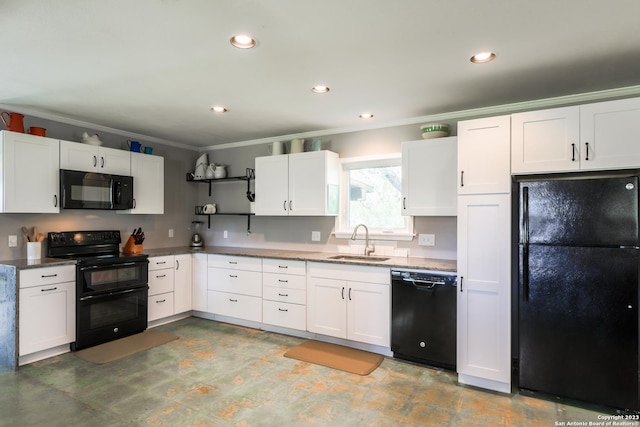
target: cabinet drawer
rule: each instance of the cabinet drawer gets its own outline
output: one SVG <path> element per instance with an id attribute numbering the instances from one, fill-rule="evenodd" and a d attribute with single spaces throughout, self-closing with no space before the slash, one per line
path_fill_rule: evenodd
<path id="1" fill-rule="evenodd" d="M 250 295 L 260 297 L 262 296 L 262 274 L 259 272 L 238 270 L 215 268 L 209 268 L 208 281 L 208 289 L 213 290 L 229 292 L 246 295 Z"/>
<path id="2" fill-rule="evenodd" d="M 19 287 L 23 288 L 46 285 L 55 283 L 72 282 L 76 281 L 76 265 L 67 265 L 69 266 L 46 267 L 21 270 L 19 274 L 20 283 Z"/>
<path id="3" fill-rule="evenodd" d="M 295 329 L 306 331 L 306 307 L 301 305 L 283 303 L 271 301 L 263 301 L 263 323 L 273 325 Z"/>
<path id="4" fill-rule="evenodd" d="M 269 259 L 263 259 L 262 268 L 262 272 L 275 273 L 287 274 L 296 275 L 306 275 L 306 261 L 291 260 Z"/>
<path id="5" fill-rule="evenodd" d="M 298 289 L 288 289 L 279 287 L 265 286 L 263 288 L 263 299 L 268 300 L 283 302 L 306 305 L 306 291 Z"/>
<path id="6" fill-rule="evenodd" d="M 148 267 L 149 271 L 157 270 L 159 269 L 174 268 L 174 258 L 173 254 L 168 256 L 150 257 L 148 258 L 149 262 L 149 266 Z"/>
<path id="7" fill-rule="evenodd" d="M 250 271 L 262 271 L 262 259 L 258 258 L 238 256 L 216 255 L 208 255 L 208 267 L 226 268 Z"/>
<path id="8" fill-rule="evenodd" d="M 174 296 L 173 292 L 169 292 L 148 297 L 148 321 L 151 321 L 170 316 L 174 314 Z"/>
<path id="9" fill-rule="evenodd" d="M 288 289 L 295 289 L 306 290 L 306 276 L 298 276 L 281 274 L 273 273 L 263 273 L 263 286 L 269 286 L 280 287 Z"/>
<path id="10" fill-rule="evenodd" d="M 148 282 L 149 286 L 149 295 L 155 295 L 168 292 L 174 292 L 174 269 L 163 269 L 149 272 Z"/>
<path id="11" fill-rule="evenodd" d="M 242 319 L 258 322 L 262 322 L 262 299 L 258 297 L 208 290 L 208 312 L 221 315 Z"/>

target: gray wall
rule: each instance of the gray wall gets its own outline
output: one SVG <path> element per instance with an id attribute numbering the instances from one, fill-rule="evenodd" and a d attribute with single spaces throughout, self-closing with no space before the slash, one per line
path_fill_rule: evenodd
<path id="1" fill-rule="evenodd" d="M 251 217 L 251 234 L 246 234 L 247 222 L 245 217 L 223 216 L 214 216 L 211 220 L 211 228 L 206 230 L 205 241 L 206 245 L 256 247 L 334 252 L 339 250 L 339 246 L 350 244 L 348 239 L 338 239 L 331 235 L 335 222 L 334 217 Z M 400 152 L 402 141 L 416 140 L 421 138 L 418 124 L 317 137 L 322 141 L 323 148 L 337 152 L 342 158 L 374 155 Z M 397 242 L 397 248 L 409 248 L 410 256 L 449 259 L 456 259 L 456 217 L 416 217 L 415 222 L 415 233 L 436 234 L 436 246 L 432 247 L 419 246 L 416 239 L 410 242 Z M 246 183 L 225 183 L 213 184 L 212 197 L 208 197 L 208 188 L 203 184 L 198 193 L 198 204 L 217 203 L 219 212 L 248 211 L 249 204 L 245 197 Z M 209 161 L 229 165 L 231 175 L 244 175 L 246 167 L 254 167 L 254 157 L 268 155 L 268 143 L 243 147 L 212 150 L 208 152 Z M 311 242 L 311 231 L 321 231 L 321 242 Z M 229 233 L 226 240 L 223 236 L 225 230 Z M 313 138 L 307 138 L 306 145 Z M 377 242 L 382 245 L 391 243 Z"/>
<path id="2" fill-rule="evenodd" d="M 331 235 L 335 221 L 333 217 L 251 217 L 251 233 L 247 234 L 247 217 L 219 215 L 211 217 L 211 228 L 207 229 L 207 218 L 194 215 L 194 206 L 209 203 L 217 203 L 219 212 L 249 212 L 249 202 L 246 197 L 246 181 L 220 182 L 212 185 L 212 196 L 208 197 L 208 184 L 186 182 L 185 175 L 193 170 L 200 153 L 194 150 L 167 145 L 137 137 L 132 137 L 31 117 L 25 117 L 25 127 L 38 126 L 47 128 L 47 136 L 64 140 L 79 141 L 83 132 L 98 133 L 106 147 L 127 149 L 126 139 L 137 139 L 144 145 L 152 146 L 155 154 L 165 157 L 165 215 L 124 215 L 109 211 L 81 210 L 66 210 L 58 214 L 0 214 L 0 261 L 26 257 L 26 246 L 20 230 L 22 226 L 31 227 L 36 224 L 41 232 L 72 230 L 119 229 L 125 238 L 136 227 L 142 227 L 146 236 L 144 246 L 148 249 L 188 245 L 191 234 L 191 221 L 196 220 L 204 221 L 203 228 L 206 245 L 252 247 L 332 252 L 349 243 L 348 239 L 337 239 Z M 400 152 L 401 141 L 420 139 L 419 125 L 409 125 L 381 129 L 322 136 L 323 148 L 338 152 L 342 158 Z M 410 256 L 450 259 L 456 259 L 456 219 L 451 217 L 419 217 L 415 219 L 415 232 L 436 234 L 436 247 L 418 247 L 417 241 L 396 243 L 398 248 L 409 248 Z M 229 176 L 245 175 L 245 168 L 253 168 L 255 157 L 268 155 L 268 143 L 208 151 L 209 161 L 229 165 Z M 8 235 L 19 235 L 17 248 L 8 248 Z M 311 242 L 311 231 L 321 231 L 321 242 Z M 168 229 L 174 229 L 174 238 L 168 238 Z M 227 238 L 222 237 L 225 230 L 229 233 Z"/>
<path id="3" fill-rule="evenodd" d="M 123 235 L 123 241 L 133 231 L 134 227 L 142 227 L 146 237 L 144 244 L 145 248 L 156 248 L 185 245 L 189 242 L 191 221 L 196 218 L 193 214 L 193 207 L 196 201 L 197 189 L 195 185 L 185 181 L 185 173 L 192 169 L 198 155 L 196 151 L 164 145 L 137 138 L 143 145 L 153 146 L 154 153 L 165 158 L 165 215 L 132 215 L 118 214 L 112 211 L 82 210 L 64 210 L 57 214 L 0 214 L 0 260 L 26 258 L 26 244 L 21 232 L 22 225 L 30 228 L 36 225 L 40 232 L 81 230 L 114 229 L 120 230 Z M 25 117 L 25 128 L 32 126 L 46 127 L 48 137 L 72 141 L 80 141 L 83 132 L 98 133 L 106 147 L 127 149 L 127 137 L 82 127 L 73 126 L 33 117 Z M 18 247 L 8 248 L 8 235 L 18 235 Z M 174 238 L 168 238 L 168 232 L 170 228 L 174 229 Z"/>

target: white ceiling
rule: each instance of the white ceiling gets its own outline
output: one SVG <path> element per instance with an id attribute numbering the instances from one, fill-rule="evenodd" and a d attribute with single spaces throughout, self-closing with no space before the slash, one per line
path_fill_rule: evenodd
<path id="1" fill-rule="evenodd" d="M 17 111 L 59 116 L 199 147 L 332 129 L 348 129 L 449 112 L 636 85 L 640 85 L 640 0 L 627 0 L 257 0 L 0 0 L 0 103 Z M 258 39 L 258 47 L 249 51 L 230 46 L 230 36 L 247 32 Z M 497 52 L 497 60 L 480 65 L 469 62 L 471 54 L 486 49 Z M 313 94 L 309 88 L 322 82 L 332 88 L 328 94 Z M 208 111 L 213 104 L 222 104 L 230 110 L 221 116 Z M 365 124 L 358 114 L 371 111 L 375 117 Z"/>

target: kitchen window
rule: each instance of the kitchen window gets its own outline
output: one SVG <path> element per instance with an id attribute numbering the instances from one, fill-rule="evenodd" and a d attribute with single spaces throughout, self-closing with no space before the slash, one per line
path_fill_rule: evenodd
<path id="1" fill-rule="evenodd" d="M 342 176 L 340 212 L 336 218 L 335 235 L 340 238 L 350 238 L 355 226 L 362 223 L 368 227 L 370 237 L 379 240 L 411 240 L 413 236 L 413 217 L 402 215 L 401 168 L 401 158 L 399 153 L 381 156 L 350 158 L 341 159 L 342 167 Z"/>

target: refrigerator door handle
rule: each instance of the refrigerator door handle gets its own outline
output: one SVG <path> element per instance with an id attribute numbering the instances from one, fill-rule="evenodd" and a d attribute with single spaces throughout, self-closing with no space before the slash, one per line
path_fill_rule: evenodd
<path id="1" fill-rule="evenodd" d="M 522 231 L 523 257 L 522 261 L 523 287 L 522 291 L 523 293 L 523 301 L 527 302 L 529 299 L 529 196 L 528 192 L 529 188 L 525 186 L 522 187 L 523 208 Z"/>

